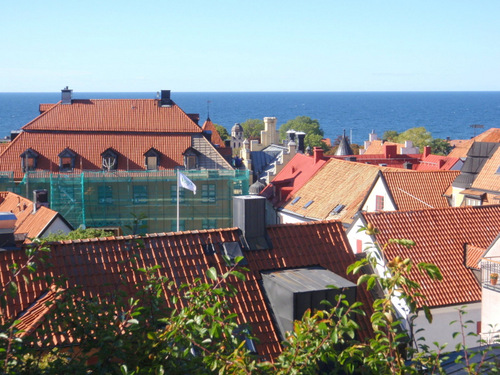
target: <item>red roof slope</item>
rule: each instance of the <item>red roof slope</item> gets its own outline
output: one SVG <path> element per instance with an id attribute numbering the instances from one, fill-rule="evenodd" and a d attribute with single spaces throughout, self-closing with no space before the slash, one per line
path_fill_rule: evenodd
<path id="1" fill-rule="evenodd" d="M 454 180 L 460 173 L 460 171 L 443 171 L 407 172 L 403 171 L 399 172 L 381 171 L 382 175 L 390 191 L 398 210 L 414 210 L 432 208 L 445 208 L 450 206 L 447 199 L 444 195 Z"/>
<path id="2" fill-rule="evenodd" d="M 280 207 L 316 173 L 329 159 L 325 158 L 316 158 L 303 154 L 296 154 L 273 179 L 271 183 L 267 185 L 265 189 L 260 194 L 271 200 L 275 207 Z"/>
<path id="3" fill-rule="evenodd" d="M 466 207 L 422 210 L 418 211 L 399 211 L 372 213 L 362 213 L 364 219 L 380 230 L 376 238 L 379 243 L 386 244 L 390 238 L 405 239 L 410 239 L 416 242 L 415 246 L 410 249 L 396 245 L 391 245 L 387 247 L 384 253 L 386 259 L 390 260 L 399 255 L 403 259 L 409 257 L 416 263 L 423 262 L 432 263 L 439 267 L 443 276 L 443 281 L 431 281 L 425 276 L 416 271 L 411 272 L 411 277 L 423 286 L 423 294 L 428 298 L 419 301 L 420 306 L 424 303 L 431 307 L 462 304 L 481 301 L 481 289 L 471 270 L 466 269 L 464 251 L 466 243 L 478 247 L 487 248 L 500 232 L 500 205 L 492 206 Z"/>
<path id="4" fill-rule="evenodd" d="M 203 131 L 210 131 L 211 133 L 211 143 L 220 147 L 224 148 L 225 144 L 217 130 L 212 121 L 208 118 L 203 125 L 202 128 Z"/>
<path id="5" fill-rule="evenodd" d="M 66 288 L 82 285 L 81 297 L 102 296 L 119 288 L 125 288 L 131 293 L 145 276 L 134 269 L 160 264 L 159 274 L 166 276 L 178 284 L 191 282 L 198 277 L 208 281 L 204 276 L 208 267 L 215 267 L 219 273 L 227 272 L 227 267 L 218 250 L 215 254 L 207 254 L 204 250 L 204 244 L 238 241 L 240 231 L 236 228 L 150 235 L 143 237 L 144 248 L 131 250 L 132 236 L 116 238 L 69 241 L 53 244 L 50 261 L 53 265 L 49 270 L 55 277 L 65 274 L 68 278 Z M 331 221 L 267 227 L 273 246 L 272 250 L 244 251 L 250 271 L 245 282 L 233 278 L 229 281 L 239 290 L 237 296 L 231 301 L 241 323 L 249 323 L 259 340 L 257 347 L 259 354 L 266 358 L 272 358 L 282 352 L 277 331 L 273 323 L 273 317 L 260 283 L 262 271 L 313 266 L 321 266 L 355 283 L 356 278 L 345 273 L 346 267 L 355 261 L 342 226 L 339 222 Z M 24 311 L 51 287 L 42 279 L 33 281 L 33 275 L 29 275 L 30 284 L 19 281 L 19 297 L 9 300 L 5 311 L 7 317 L 13 317 Z M 25 256 L 23 251 L 0 252 L 0 282 L 5 283 L 10 274 L 8 267 L 13 262 L 23 264 Z M 369 319 L 360 317 L 361 337 L 366 337 L 371 332 Z M 357 293 L 358 300 L 370 306 L 371 298 L 365 290 L 360 288 Z M 126 261 L 133 258 L 137 261 L 134 265 Z M 123 274 L 128 282 L 123 286 Z M 34 317 L 30 315 L 30 321 L 34 321 Z"/>
<path id="6" fill-rule="evenodd" d="M 162 107 L 158 105 L 158 100 L 150 99 L 91 99 L 87 100 L 73 100 L 71 105 L 58 103 L 51 107 L 43 105 L 44 112 L 21 129 L 25 131 L 43 130 L 58 131 L 87 131 L 140 132 L 173 133 L 179 132 L 186 133 L 200 133 L 201 129 L 192 119 L 175 104 L 168 107 Z"/>
<path id="7" fill-rule="evenodd" d="M 451 170 L 460 159 L 458 157 L 454 157 L 437 155 L 429 154 L 428 156 L 423 156 L 420 162 L 415 169 L 419 171 L 436 170 Z"/>
<path id="8" fill-rule="evenodd" d="M 42 234 L 42 231 L 55 219 L 58 214 L 57 212 L 45 207 L 41 207 L 33 214 L 33 202 L 29 200 L 11 192 L 0 192 L 0 212 L 12 212 L 17 218 L 15 230 L 14 234 L 25 234 L 29 238 L 35 238 Z"/>

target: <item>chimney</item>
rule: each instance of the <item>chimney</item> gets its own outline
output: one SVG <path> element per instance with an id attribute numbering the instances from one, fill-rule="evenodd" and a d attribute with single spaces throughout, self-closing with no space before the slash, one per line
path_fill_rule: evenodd
<path id="1" fill-rule="evenodd" d="M 72 104 L 72 90 L 68 88 L 68 86 L 65 87 L 65 88 L 61 90 L 61 104 Z"/>
<path id="2" fill-rule="evenodd" d="M 305 138 L 306 134 L 303 132 L 298 132 L 296 133 L 298 140 L 298 152 L 304 153 L 305 151 Z"/>
<path id="3" fill-rule="evenodd" d="M 411 170 L 413 165 L 411 162 L 404 162 L 403 167 L 404 169 Z"/>
<path id="4" fill-rule="evenodd" d="M 287 133 L 288 140 L 292 142 L 296 142 L 295 141 L 296 132 L 293 130 L 289 130 L 285 133 Z"/>
<path id="5" fill-rule="evenodd" d="M 321 147 L 314 147 L 313 151 L 314 163 L 315 164 L 319 161 L 323 159 L 323 155 L 324 151 Z"/>
<path id="6" fill-rule="evenodd" d="M 170 97 L 171 91 L 169 90 L 161 90 L 161 95 L 159 103 L 160 108 L 161 107 L 171 107 L 173 103 L 172 102 Z"/>
<path id="7" fill-rule="evenodd" d="M 425 146 L 424 148 L 422 157 L 424 157 L 424 158 L 430 155 L 431 153 L 431 147 L 429 146 Z"/>
<path id="8" fill-rule="evenodd" d="M 33 213 L 37 213 L 36 212 L 39 208 L 43 206 L 48 208 L 49 206 L 48 195 L 48 191 L 45 189 L 41 189 L 39 190 L 34 190 L 33 193 Z"/>
<path id="9" fill-rule="evenodd" d="M 373 142 L 374 140 L 378 140 L 378 137 L 376 133 L 375 134 L 373 129 L 372 131 L 369 135 L 369 142 Z"/>
<path id="10" fill-rule="evenodd" d="M 444 165 L 445 163 L 445 160 L 443 159 L 439 159 L 438 162 L 438 166 L 440 170 Z"/>
<path id="11" fill-rule="evenodd" d="M 272 249 L 272 245 L 266 230 L 266 217 L 265 206 L 266 198 L 262 196 L 248 195 L 244 196 L 233 196 L 233 226 L 239 227 L 242 232 L 242 242 L 246 250 L 257 250 Z"/>
<path id="12" fill-rule="evenodd" d="M 294 141 L 290 141 L 288 144 L 288 151 L 289 155 L 294 156 L 296 153 L 296 143 Z"/>
<path id="13" fill-rule="evenodd" d="M 14 234 L 17 217 L 13 213 L 9 212 L 0 212 L 0 248 L 6 249 L 8 248 L 12 248 L 16 247 Z"/>
<path id="14" fill-rule="evenodd" d="M 21 130 L 13 130 L 12 132 L 11 130 L 10 140 L 13 141 L 21 132 Z"/>
<path id="15" fill-rule="evenodd" d="M 394 158 L 397 154 L 397 145 L 390 145 L 384 144 L 383 148 L 384 152 L 384 157 L 387 158 Z"/>
<path id="16" fill-rule="evenodd" d="M 193 114 L 187 114 L 188 117 L 194 122 L 198 125 L 199 125 L 199 118 L 200 118 L 199 114 L 195 113 Z"/>

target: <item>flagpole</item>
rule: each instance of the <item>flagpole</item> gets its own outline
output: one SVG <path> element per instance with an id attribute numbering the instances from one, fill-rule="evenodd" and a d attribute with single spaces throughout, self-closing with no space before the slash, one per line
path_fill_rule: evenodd
<path id="1" fill-rule="evenodd" d="M 180 212 L 179 200 L 180 196 L 180 192 L 179 179 L 180 177 L 179 170 L 177 170 L 177 232 L 179 232 L 180 228 L 179 222 Z"/>

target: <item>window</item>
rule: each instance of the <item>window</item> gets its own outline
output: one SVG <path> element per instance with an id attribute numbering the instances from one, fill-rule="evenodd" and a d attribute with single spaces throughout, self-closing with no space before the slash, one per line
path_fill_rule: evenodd
<path id="1" fill-rule="evenodd" d="M 27 149 L 27 150 L 20 155 L 21 159 L 21 164 L 23 172 L 36 170 L 37 166 L 37 162 L 39 154 L 30 148 Z"/>
<path id="2" fill-rule="evenodd" d="M 206 185 L 202 185 L 202 202 L 205 203 L 215 203 L 216 201 L 216 189 L 215 184 L 204 184 Z"/>
<path id="3" fill-rule="evenodd" d="M 118 159 L 118 154 L 114 151 L 111 149 L 107 149 L 106 151 L 101 154 L 102 158 L 102 166 L 103 170 L 107 170 L 108 171 L 117 169 Z"/>
<path id="4" fill-rule="evenodd" d="M 184 159 L 184 163 L 185 169 L 194 169 L 198 168 L 198 159 L 201 154 L 196 150 L 194 148 L 190 147 L 183 153 Z"/>
<path id="5" fill-rule="evenodd" d="M 177 187 L 176 185 L 172 185 L 171 188 L 171 203 L 176 204 L 177 202 Z M 184 188 L 180 188 L 179 191 L 179 202 L 180 204 L 184 203 L 185 199 L 185 190 Z"/>
<path id="6" fill-rule="evenodd" d="M 376 205 L 375 210 L 378 211 L 382 211 L 384 208 L 384 196 L 377 195 L 376 198 Z"/>
<path id="7" fill-rule="evenodd" d="M 297 203 L 301 198 L 300 196 L 295 198 L 294 198 L 291 203 L 291 205 L 293 205 Z"/>
<path id="8" fill-rule="evenodd" d="M 481 206 L 482 201 L 480 200 L 482 199 L 478 199 L 466 197 L 465 202 L 466 205 L 469 206 Z"/>
<path id="9" fill-rule="evenodd" d="M 202 229 L 213 229 L 217 228 L 217 220 L 215 219 L 203 219 L 202 224 Z"/>
<path id="10" fill-rule="evenodd" d="M 358 239 L 356 241 L 356 253 L 358 253 L 358 254 L 363 252 L 363 247 L 362 240 Z"/>
<path id="11" fill-rule="evenodd" d="M 153 148 L 149 149 L 144 155 L 145 157 L 145 161 L 146 169 L 149 170 L 157 170 L 159 166 L 160 154 L 161 156 L 160 152 Z"/>
<path id="12" fill-rule="evenodd" d="M 148 195 L 147 186 L 141 185 L 134 185 L 133 188 L 133 203 L 136 204 L 146 204 L 148 199 Z"/>
<path id="13" fill-rule="evenodd" d="M 171 223 L 171 230 L 172 232 L 176 232 L 177 230 L 177 222 L 176 220 L 172 220 Z M 179 220 L 179 231 L 185 231 L 185 220 Z"/>
<path id="14" fill-rule="evenodd" d="M 311 200 L 309 201 L 305 204 L 303 208 L 304 208 L 304 209 L 309 207 L 309 206 L 315 201 Z"/>
<path id="15" fill-rule="evenodd" d="M 99 204 L 104 205 L 109 205 L 113 204 L 113 196 L 112 187 L 108 185 L 100 185 L 102 186 L 98 186 L 98 200 Z"/>
<path id="16" fill-rule="evenodd" d="M 58 156 L 60 161 L 59 165 L 60 171 L 64 172 L 65 171 L 71 171 L 74 169 L 76 154 L 71 149 L 67 148 L 61 152 Z"/>

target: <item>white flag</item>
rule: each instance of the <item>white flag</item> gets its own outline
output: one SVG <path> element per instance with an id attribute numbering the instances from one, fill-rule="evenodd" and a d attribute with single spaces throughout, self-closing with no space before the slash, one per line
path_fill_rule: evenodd
<path id="1" fill-rule="evenodd" d="M 183 173 L 179 172 L 178 173 L 178 180 L 179 186 L 189 190 L 193 191 L 194 194 L 196 194 L 196 185 L 186 176 Z"/>

